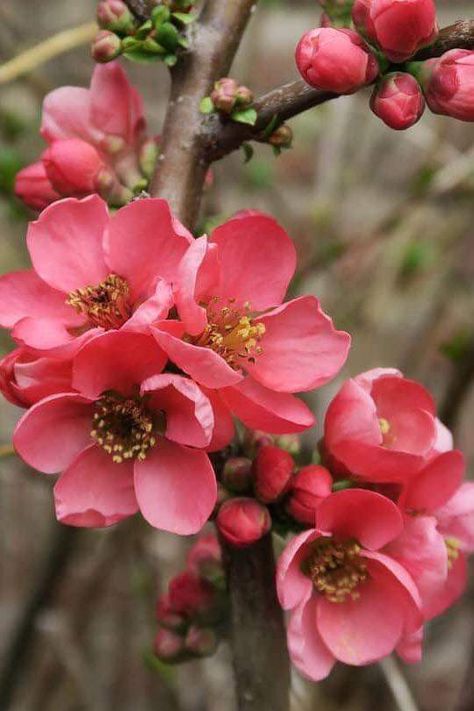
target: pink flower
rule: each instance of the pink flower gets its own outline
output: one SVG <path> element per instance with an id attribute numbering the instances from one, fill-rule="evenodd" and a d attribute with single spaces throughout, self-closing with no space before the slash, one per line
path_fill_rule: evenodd
<path id="1" fill-rule="evenodd" d="M 352 13 L 354 24 L 369 40 L 378 44 L 386 56 L 393 62 L 404 62 L 412 56 L 421 48 L 434 42 L 438 33 L 438 28 L 436 20 L 436 7 L 433 0 L 355 0 Z"/>
<path id="2" fill-rule="evenodd" d="M 431 396 L 420 384 L 404 378 L 398 370 L 381 368 L 369 371 L 345 382 L 327 410 L 325 422 L 324 449 L 335 469 L 342 474 L 350 474 L 365 480 L 376 482 L 403 482 L 420 470 L 434 455 L 452 448 L 452 437 L 436 417 L 435 405 Z"/>
<path id="3" fill-rule="evenodd" d="M 394 503 L 379 494 L 359 489 L 350 489 L 335 493 L 323 500 L 316 511 L 316 528 L 307 530 L 290 541 L 278 562 L 277 587 L 280 602 L 284 609 L 293 610 L 288 630 L 288 643 L 292 661 L 303 674 L 313 680 L 320 680 L 328 675 L 336 660 L 355 665 L 371 663 L 391 653 L 405 635 L 418 630 L 422 621 L 420 610 L 421 600 L 412 578 L 400 564 L 380 550 L 403 531 L 403 518 Z"/>
<path id="4" fill-rule="evenodd" d="M 128 81 L 127 76 L 117 62 L 103 66 L 96 66 L 93 73 L 90 89 L 75 87 L 61 87 L 48 94 L 44 100 L 41 134 L 50 146 L 41 157 L 41 161 L 20 171 L 17 176 L 16 194 L 34 209 L 41 209 L 58 198 L 70 196 L 82 197 L 97 192 L 114 205 L 124 205 L 132 196 L 135 189 L 143 189 L 150 175 L 149 154 L 145 166 L 141 161 L 142 150 L 150 153 L 150 143 L 144 135 L 145 123 L 141 98 Z M 156 159 L 156 145 L 153 152 Z"/>
<path id="5" fill-rule="evenodd" d="M 306 82 L 317 89 L 343 94 L 349 94 L 372 82 L 378 74 L 378 65 L 375 57 L 358 34 L 352 30 L 324 27 L 314 29 L 304 34 L 296 49 L 296 64 L 301 75 Z"/>
<path id="6" fill-rule="evenodd" d="M 256 496 L 264 503 L 271 503 L 276 501 L 284 495 L 290 485 L 295 465 L 293 458 L 288 452 L 275 446 L 264 446 L 260 448 L 254 461 L 254 472 L 255 478 L 254 483 Z"/>
<path id="7" fill-rule="evenodd" d="M 314 419 L 307 407 L 290 393 L 318 388 L 333 378 L 345 362 L 350 343 L 349 334 L 335 330 L 329 317 L 323 313 L 317 300 L 310 295 L 281 304 L 295 269 L 296 258 L 293 243 L 285 232 L 271 217 L 255 212 L 241 213 L 216 229 L 209 239 L 205 236 L 194 241 L 181 261 L 175 287 L 175 301 L 180 320 L 158 322 L 152 330 L 159 344 L 174 363 L 202 386 L 217 392 L 216 397 L 249 427 L 279 434 L 302 431 L 313 423 Z"/>
<path id="8" fill-rule="evenodd" d="M 71 390 L 72 372 L 72 360 L 68 358 L 52 358 L 42 357 L 36 353 L 25 348 L 16 348 L 0 360 L 0 391 L 9 402 L 21 407 L 27 407 L 50 395 Z"/>
<path id="9" fill-rule="evenodd" d="M 243 497 L 237 497 L 224 502 L 219 509 L 216 520 L 216 525 L 221 535 L 231 544 L 238 547 L 250 545 L 256 542 L 269 532 L 271 527 L 271 518 L 268 509 L 263 505 L 254 499 Z"/>
<path id="10" fill-rule="evenodd" d="M 144 199 L 130 204 L 110 216 L 105 202 L 96 195 L 79 201 L 73 198 L 60 201 L 46 208 L 37 221 L 29 224 L 27 243 L 33 265 L 33 270 L 10 273 L 0 278 L 0 325 L 12 329 L 12 336 L 19 343 L 41 351 L 76 350 L 85 340 L 108 329 L 144 330 L 153 319 L 166 318 L 172 303 L 171 289 L 165 282 L 173 282 L 178 263 L 192 240 L 190 233 L 173 217 L 166 202 L 159 199 Z"/>
<path id="11" fill-rule="evenodd" d="M 288 513 L 299 522 L 307 525 L 314 526 L 315 522 L 316 510 L 322 501 L 332 493 L 332 478 L 330 472 L 322 466 L 318 465 L 309 465 L 299 470 L 293 478 L 289 495 L 286 505 Z"/>
<path id="12" fill-rule="evenodd" d="M 45 473 L 62 472 L 54 490 L 57 518 L 64 523 L 88 527 L 108 526 L 136 513 L 139 508 L 146 520 L 155 527 L 180 534 L 193 534 L 202 527 L 213 509 L 216 498 L 216 482 L 211 464 L 202 449 L 209 444 L 214 424 L 213 410 L 208 400 L 193 382 L 178 375 L 160 373 L 167 358 L 149 335 L 116 330 L 99 336 L 86 343 L 74 359 L 72 391 L 50 396 L 35 404 L 18 423 L 14 436 L 14 447 L 27 463 Z"/>
<path id="13" fill-rule="evenodd" d="M 409 74 L 401 72 L 396 72 L 385 76 L 373 92 L 370 105 L 373 112 L 388 126 L 396 130 L 404 130 L 414 125 L 421 117 L 424 111 L 425 103 L 421 89 L 416 79 Z"/>
<path id="14" fill-rule="evenodd" d="M 457 119 L 470 122 L 474 121 L 474 50 L 452 49 L 438 59 L 428 61 L 423 64 L 421 74 L 423 80 L 425 96 L 430 109 L 435 113 L 447 115 Z"/>

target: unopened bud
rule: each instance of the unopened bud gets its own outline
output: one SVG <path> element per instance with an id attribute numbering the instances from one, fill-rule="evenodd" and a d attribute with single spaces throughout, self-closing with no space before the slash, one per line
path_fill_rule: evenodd
<path id="1" fill-rule="evenodd" d="M 254 97 L 252 91 L 247 87 L 242 85 L 237 88 L 235 95 L 236 100 L 236 104 L 241 107 L 245 107 L 250 105 L 253 101 Z"/>
<path id="2" fill-rule="evenodd" d="M 92 43 L 91 52 L 93 60 L 100 63 L 106 63 L 116 58 L 121 52 L 121 40 L 117 35 L 110 31 L 106 30 L 101 30 L 96 36 Z"/>
<path id="3" fill-rule="evenodd" d="M 169 597 L 171 608 L 175 611 L 190 618 L 213 619 L 219 605 L 218 594 L 214 586 L 208 581 L 198 575 L 194 572 L 189 570 L 183 572 L 172 579 L 169 585 Z"/>
<path id="4" fill-rule="evenodd" d="M 396 130 L 404 130 L 414 125 L 421 117 L 425 108 L 425 101 L 420 86 L 414 77 L 404 72 L 397 72 L 386 75 L 375 89 L 371 97 L 370 106 L 373 112 L 388 126 Z"/>
<path id="5" fill-rule="evenodd" d="M 253 544 L 265 535 L 271 529 L 271 518 L 268 509 L 263 505 L 254 499 L 241 497 L 232 499 L 223 504 L 219 510 L 216 521 L 216 524 L 221 534 L 228 542 L 236 546 L 244 546 Z"/>
<path id="6" fill-rule="evenodd" d="M 290 148 L 292 143 L 293 137 L 293 132 L 291 128 L 286 124 L 282 124 L 270 135 L 268 139 L 268 143 L 273 146 L 281 148 Z"/>
<path id="7" fill-rule="evenodd" d="M 182 630 L 186 624 L 186 617 L 173 609 L 169 596 L 170 595 L 162 595 L 158 600 L 156 606 L 156 618 L 161 626 L 176 631 Z"/>
<path id="8" fill-rule="evenodd" d="M 283 435 L 275 436 L 275 446 L 288 452 L 293 456 L 298 455 L 301 449 L 301 437 L 297 434 L 287 434 Z"/>
<path id="9" fill-rule="evenodd" d="M 221 581 L 223 576 L 222 555 L 220 546 L 217 537 L 213 534 L 208 534 L 200 537 L 196 543 L 190 549 L 187 556 L 187 562 L 189 569 L 207 580 L 209 580 L 216 584 Z"/>
<path id="10" fill-rule="evenodd" d="M 124 33 L 133 28 L 135 23 L 133 16 L 126 4 L 121 0 L 102 0 L 98 3 L 97 10 L 97 20 L 98 24 L 101 28 L 115 32 Z"/>
<path id="11" fill-rule="evenodd" d="M 217 110 L 227 114 L 231 113 L 235 107 L 237 101 L 236 96 L 238 88 L 237 82 L 231 78 L 221 78 L 215 83 L 213 91 L 211 93 L 211 99 L 214 106 Z"/>
<path id="12" fill-rule="evenodd" d="M 332 488 L 332 477 L 327 469 L 319 465 L 310 465 L 301 469 L 293 478 L 291 489 L 286 506 L 289 514 L 294 518 L 301 523 L 314 526 L 316 510 L 322 500 L 331 494 Z"/>
<path id="13" fill-rule="evenodd" d="M 189 629 L 185 641 L 185 646 L 187 651 L 197 656 L 202 657 L 212 655 L 216 650 L 218 643 L 218 639 L 216 634 L 212 628 L 207 627 L 205 628 L 192 625 Z"/>
<path id="14" fill-rule="evenodd" d="M 222 478 L 222 482 L 225 487 L 230 490 L 237 493 L 243 493 L 248 492 L 251 488 L 253 476 L 252 475 L 252 461 L 244 457 L 232 457 L 226 461 L 223 469 Z"/>
<path id="15" fill-rule="evenodd" d="M 244 437 L 243 448 L 245 452 L 249 457 L 253 458 L 258 450 L 262 446 L 269 446 L 273 445 L 275 441 L 275 437 L 268 433 L 262 431 L 249 429 L 245 431 Z"/>
<path id="16" fill-rule="evenodd" d="M 154 642 L 154 652 L 158 658 L 166 662 L 177 661 L 184 649 L 184 641 L 182 637 L 176 633 L 168 629 L 160 628 L 157 633 Z"/>
<path id="17" fill-rule="evenodd" d="M 139 156 L 139 164 L 141 171 L 149 180 L 153 175 L 159 153 L 159 144 L 157 138 L 150 138 L 145 140 L 140 149 Z"/>
<path id="18" fill-rule="evenodd" d="M 283 496 L 290 484 L 294 467 L 294 462 L 292 456 L 287 452 L 275 446 L 264 446 L 259 449 L 257 456 L 254 462 L 255 485 L 255 492 L 258 498 L 265 503 L 271 503 L 276 501 Z"/>

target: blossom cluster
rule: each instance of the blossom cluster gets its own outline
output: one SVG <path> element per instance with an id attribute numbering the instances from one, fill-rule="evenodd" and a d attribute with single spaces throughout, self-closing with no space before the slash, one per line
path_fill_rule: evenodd
<path id="1" fill-rule="evenodd" d="M 307 83 L 318 89 L 339 94 L 350 94 L 369 84 L 375 84 L 370 103 L 371 110 L 392 129 L 400 130 L 409 128 L 421 118 L 427 103 L 431 111 L 466 121 L 474 121 L 474 50 L 452 49 L 437 59 L 416 62 L 416 52 L 434 43 L 438 35 L 435 0 L 356 0 L 342 3 L 337 0 L 324 0 L 323 27 L 311 29 L 303 35 L 296 49 L 296 63 L 300 73 Z"/>

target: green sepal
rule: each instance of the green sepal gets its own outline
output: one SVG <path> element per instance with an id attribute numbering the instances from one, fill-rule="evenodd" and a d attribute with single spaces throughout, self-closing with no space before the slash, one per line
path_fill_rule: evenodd
<path id="1" fill-rule="evenodd" d="M 254 108 L 250 107 L 243 110 L 239 110 L 233 111 L 231 115 L 231 119 L 236 122 L 251 125 L 251 126 L 255 125 L 258 116 L 257 112 Z"/>
<path id="2" fill-rule="evenodd" d="M 209 114 L 213 113 L 215 109 L 214 105 L 210 96 L 207 96 L 202 98 L 199 105 L 199 109 L 201 113 L 206 115 Z"/>
<path id="3" fill-rule="evenodd" d="M 181 23 L 185 25 L 189 25 L 197 19 L 197 14 L 189 13 L 174 12 L 171 17 L 177 20 Z"/>
<path id="4" fill-rule="evenodd" d="M 169 52 L 174 52 L 178 46 L 180 37 L 177 29 L 171 22 L 164 22 L 156 28 L 156 41 L 160 44 Z"/>
<path id="5" fill-rule="evenodd" d="M 168 67 L 172 67 L 175 66 L 178 60 L 178 57 L 174 54 L 170 53 L 164 56 L 164 62 Z"/>

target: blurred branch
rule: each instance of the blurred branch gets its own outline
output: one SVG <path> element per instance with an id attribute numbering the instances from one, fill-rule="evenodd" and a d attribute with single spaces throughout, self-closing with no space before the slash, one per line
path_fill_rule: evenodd
<path id="1" fill-rule="evenodd" d="M 215 114 L 209 117 L 205 129 L 209 160 L 216 161 L 238 148 L 245 142 L 259 139 L 271 120 L 276 118 L 275 128 L 287 120 L 309 109 L 322 104 L 339 96 L 333 93 L 314 89 L 300 79 L 277 88 L 257 99 L 254 105 L 258 115 L 256 124 L 251 126 L 223 120 Z M 429 47 L 423 49 L 414 56 L 412 61 L 419 61 L 440 56 L 450 49 L 457 48 L 474 49 L 474 20 L 461 20 L 441 30 L 437 41 Z"/>
<path id="2" fill-rule="evenodd" d="M 31 48 L 21 53 L 12 59 L 0 65 L 0 84 L 4 84 L 15 79 L 24 74 L 33 71 L 40 65 L 68 51 L 91 41 L 97 30 L 97 26 L 95 22 L 90 22 L 78 26 L 74 28 L 62 31 Z"/>
<path id="3" fill-rule="evenodd" d="M 392 693 L 398 707 L 399 711 L 417 711 L 417 706 L 411 691 L 406 680 L 401 671 L 397 663 L 393 657 L 388 657 L 380 661 L 379 665 L 385 677 L 387 683 Z"/>
<path id="4" fill-rule="evenodd" d="M 464 403 L 469 394 L 470 387 L 474 381 L 474 336 L 462 354 L 453 365 L 453 370 L 440 410 L 440 418 L 445 425 L 451 430 L 455 429 Z"/>

